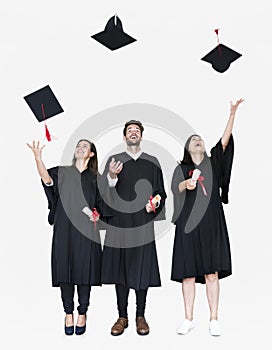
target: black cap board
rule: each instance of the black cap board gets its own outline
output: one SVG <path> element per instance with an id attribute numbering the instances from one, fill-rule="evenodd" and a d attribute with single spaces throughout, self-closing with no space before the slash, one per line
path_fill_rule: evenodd
<path id="1" fill-rule="evenodd" d="M 215 48 L 202 58 L 200 59 L 206 62 L 211 63 L 214 70 L 221 73 L 225 72 L 231 66 L 229 65 L 243 55 L 222 44 L 218 44 Z"/>
<path id="2" fill-rule="evenodd" d="M 118 16 L 115 15 L 109 19 L 106 25 L 105 30 L 96 34 L 91 36 L 94 39 L 111 50 L 115 50 L 123 47 L 136 41 L 136 39 L 135 39 L 123 31 L 123 28 L 122 23 Z"/>
<path id="3" fill-rule="evenodd" d="M 63 109 L 60 104 L 49 85 L 48 85 L 24 97 L 26 102 L 39 122 L 45 121 L 45 120 L 57 115 L 63 112 Z"/>

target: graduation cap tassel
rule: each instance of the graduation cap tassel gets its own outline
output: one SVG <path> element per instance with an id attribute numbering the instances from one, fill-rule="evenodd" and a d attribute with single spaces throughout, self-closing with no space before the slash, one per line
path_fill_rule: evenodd
<path id="1" fill-rule="evenodd" d="M 46 138 L 50 143 L 51 139 L 51 136 L 46 123 L 46 117 L 44 109 L 44 104 L 42 104 L 42 110 L 45 126 L 45 130 Z"/>
<path id="2" fill-rule="evenodd" d="M 219 55 L 221 56 L 222 55 L 221 50 L 219 39 L 219 29 L 216 29 L 214 30 L 217 36 L 218 46 Z"/>
<path id="3" fill-rule="evenodd" d="M 51 141 L 51 136 L 48 129 L 47 125 L 45 123 L 45 127 L 46 137 L 48 141 Z"/>

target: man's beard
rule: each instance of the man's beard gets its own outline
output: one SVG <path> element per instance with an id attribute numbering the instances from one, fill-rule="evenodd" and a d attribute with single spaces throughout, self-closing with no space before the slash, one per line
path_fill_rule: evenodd
<path id="1" fill-rule="evenodd" d="M 127 146 L 139 146 L 141 141 L 140 140 L 134 141 L 136 142 L 131 141 L 128 139 L 126 139 L 126 142 Z"/>

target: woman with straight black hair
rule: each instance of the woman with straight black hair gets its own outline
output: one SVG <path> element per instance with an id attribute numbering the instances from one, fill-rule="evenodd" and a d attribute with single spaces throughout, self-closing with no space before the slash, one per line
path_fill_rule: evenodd
<path id="1" fill-rule="evenodd" d="M 62 300 L 65 313 L 65 334 L 71 336 L 74 332 L 74 320 L 73 316 L 74 306 L 74 290 L 77 285 L 78 303 L 78 315 L 75 332 L 78 336 L 86 331 L 86 314 L 88 310 L 91 286 L 100 286 L 101 263 L 102 253 L 98 228 L 96 224 L 101 210 L 101 199 L 97 186 L 98 164 L 96 146 L 88 140 L 80 139 L 76 146 L 71 166 L 58 166 L 47 170 L 42 160 L 42 151 L 45 146 L 40 147 L 39 142 L 26 145 L 33 151 L 38 171 L 48 200 L 49 213 L 48 218 L 49 223 L 54 226 L 53 234 L 51 264 L 52 272 L 52 286 L 60 287 Z M 81 211 L 85 207 L 96 210 L 88 216 Z"/>
<path id="2" fill-rule="evenodd" d="M 211 158 L 207 155 L 202 138 L 198 135 L 191 135 L 185 145 L 183 159 L 175 169 L 172 180 L 172 190 L 174 197 L 174 213 L 172 221 L 176 225 L 173 251 L 171 280 L 182 283 L 185 314 L 185 319 L 177 330 L 177 334 L 186 334 L 194 327 L 193 312 L 195 293 L 195 282 L 206 284 L 206 292 L 210 310 L 210 317 L 209 330 L 211 335 L 218 336 L 222 333 L 218 320 L 219 280 L 232 274 L 230 247 L 226 223 L 222 203 L 228 203 L 228 192 L 233 158 L 234 146 L 232 134 L 233 125 L 237 108 L 245 100 L 241 99 L 234 104 L 230 103 L 230 115 L 223 136 L 211 151 Z M 195 178 L 196 169 L 202 173 Z"/>

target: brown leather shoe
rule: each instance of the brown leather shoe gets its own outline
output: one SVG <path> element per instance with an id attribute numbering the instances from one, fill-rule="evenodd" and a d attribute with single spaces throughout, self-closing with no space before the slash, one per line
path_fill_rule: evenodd
<path id="1" fill-rule="evenodd" d="M 120 317 L 115 323 L 112 327 L 111 330 L 111 335 L 116 336 L 121 335 L 124 331 L 124 329 L 128 327 L 128 320 L 129 319 Z"/>
<path id="2" fill-rule="evenodd" d="M 136 325 L 137 333 L 140 335 L 145 335 L 149 334 L 150 329 L 149 326 L 144 317 L 137 317 L 136 320 Z"/>

